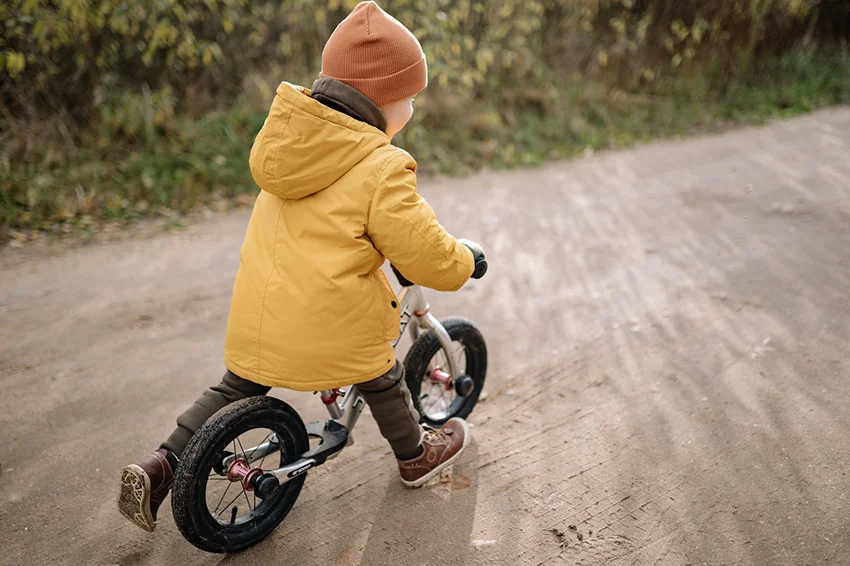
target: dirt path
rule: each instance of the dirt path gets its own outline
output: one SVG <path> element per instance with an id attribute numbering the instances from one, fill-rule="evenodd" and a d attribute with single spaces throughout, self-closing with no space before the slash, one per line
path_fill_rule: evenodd
<path id="1" fill-rule="evenodd" d="M 672 141 L 533 170 L 427 183 L 422 190 L 452 232 L 484 242 L 492 259 L 489 277 L 454 295 L 432 295 L 435 313 L 465 315 L 480 324 L 491 349 L 489 395 L 472 416 L 476 442 L 454 469 L 454 481 L 411 492 L 400 487 L 387 449 L 370 417 L 359 422 L 355 446 L 310 475 L 294 511 L 272 538 L 237 556 L 205 556 L 179 537 L 167 506 L 153 536 L 137 530 L 117 515 L 114 502 L 119 468 L 150 450 L 170 431 L 174 417 L 220 373 L 224 323 L 247 214 L 222 216 L 177 233 L 5 263 L 0 278 L 0 561 L 4 564 L 464 564 L 757 565 L 850 564 L 850 476 L 850 296 L 850 109 L 837 109 L 756 129 L 689 141 Z M 322 406 L 310 395 L 282 394 L 310 419 L 322 417 Z"/>

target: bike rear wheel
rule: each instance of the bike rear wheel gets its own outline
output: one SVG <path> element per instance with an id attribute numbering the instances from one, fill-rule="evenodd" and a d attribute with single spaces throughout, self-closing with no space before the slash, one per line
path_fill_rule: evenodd
<path id="1" fill-rule="evenodd" d="M 302 420 L 295 410 L 279 399 L 261 396 L 247 398 L 227 406 L 211 417 L 193 437 L 182 456 L 176 472 L 172 495 L 173 516 L 179 530 L 190 543 L 204 551 L 220 553 L 237 551 L 257 543 L 273 531 L 290 511 L 298 496 L 306 476 L 302 475 L 277 487 L 262 500 L 252 488 L 246 489 L 244 482 L 231 479 L 222 463 L 229 456 L 234 460 L 250 461 L 252 448 L 276 438 L 279 449 L 248 465 L 268 471 L 296 461 L 309 447 L 308 436 Z"/>
<path id="2" fill-rule="evenodd" d="M 452 340 L 452 344 L 460 372 L 472 380 L 471 392 L 465 397 L 460 395 L 453 383 L 459 376 L 449 376 L 448 356 L 434 331 L 428 331 L 417 338 L 405 358 L 406 381 L 422 423 L 437 428 L 453 417 L 467 418 L 473 410 L 483 389 L 487 367 L 487 353 L 486 344 L 480 332 L 471 321 L 461 318 L 450 318 L 441 322 Z"/>

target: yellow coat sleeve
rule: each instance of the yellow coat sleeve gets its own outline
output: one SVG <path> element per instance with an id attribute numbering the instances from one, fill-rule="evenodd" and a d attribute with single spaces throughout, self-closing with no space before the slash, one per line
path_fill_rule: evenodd
<path id="1" fill-rule="evenodd" d="M 390 159 L 379 177 L 370 207 L 367 225 L 367 234 L 376 248 L 408 279 L 415 284 L 443 291 L 456 291 L 466 283 L 474 271 L 474 261 L 472 253 L 447 232 L 439 223 L 432 208 L 416 191 L 416 163 L 407 153 L 401 153 Z"/>

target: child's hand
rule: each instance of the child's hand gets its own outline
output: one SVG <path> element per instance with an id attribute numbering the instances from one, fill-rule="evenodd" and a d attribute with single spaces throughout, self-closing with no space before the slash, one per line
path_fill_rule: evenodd
<path id="1" fill-rule="evenodd" d="M 475 262 L 485 258 L 484 250 L 480 245 L 470 240 L 463 238 L 459 238 L 458 241 L 459 242 L 467 247 L 473 254 Z"/>
<path id="2" fill-rule="evenodd" d="M 472 278 L 479 279 L 487 272 L 487 262 L 483 248 L 478 244 L 470 240 L 463 238 L 457 240 L 472 252 L 474 260 L 475 268 Z"/>

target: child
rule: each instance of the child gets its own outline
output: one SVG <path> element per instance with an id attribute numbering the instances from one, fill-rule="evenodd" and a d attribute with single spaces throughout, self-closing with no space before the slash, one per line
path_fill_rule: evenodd
<path id="1" fill-rule="evenodd" d="M 403 365 L 395 360 L 391 341 L 398 337 L 400 318 L 397 300 L 381 268 L 386 258 L 412 282 L 448 292 L 460 289 L 470 277 L 482 249 L 472 242 L 455 240 L 439 224 L 432 209 L 416 192 L 416 161 L 389 142 L 411 119 L 413 97 L 427 86 L 426 58 L 414 35 L 373 2 L 361 2 L 335 30 L 322 53 L 322 75 L 311 91 L 285 83 L 280 84 L 266 121 L 251 150 L 250 163 L 253 178 L 261 188 L 245 235 L 226 332 L 224 377 L 177 419 L 177 428 L 156 452 L 123 469 L 118 506 L 122 514 L 141 528 L 154 531 L 158 509 L 168 493 L 179 458 L 194 433 L 219 409 L 244 397 L 266 394 L 272 386 L 312 392 L 357 384 L 396 457 L 402 482 L 411 487 L 421 486 L 460 455 L 471 437 L 465 421 L 451 418 L 440 430 L 423 429 L 405 383 Z"/>

